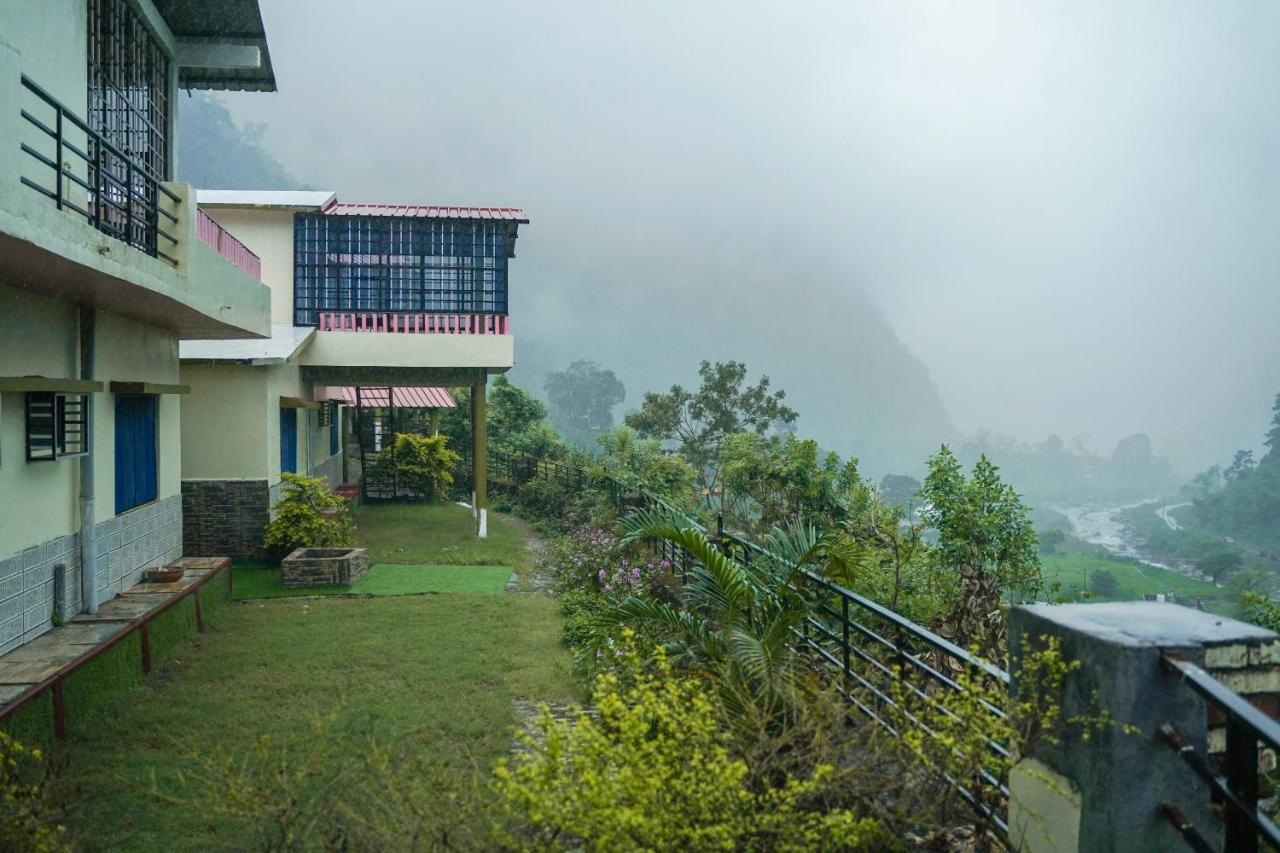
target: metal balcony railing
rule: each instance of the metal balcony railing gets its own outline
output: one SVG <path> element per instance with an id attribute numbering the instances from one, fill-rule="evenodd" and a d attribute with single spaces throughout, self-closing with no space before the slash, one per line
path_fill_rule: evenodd
<path id="1" fill-rule="evenodd" d="M 261 282 L 261 259 L 204 211 L 200 209 L 197 214 L 197 237 L 233 264 L 257 280 Z"/>
<path id="2" fill-rule="evenodd" d="M 21 84 L 43 104 L 43 116 L 21 109 L 21 116 L 50 141 L 38 147 L 21 142 L 21 150 L 50 171 L 51 183 L 22 176 L 21 182 L 51 200 L 58 208 L 74 211 L 100 231 L 148 254 L 176 265 L 177 238 L 172 234 L 178 221 L 176 214 L 163 206 L 162 196 L 175 206 L 182 200 L 162 184 L 164 180 L 107 140 L 32 80 L 23 74 Z"/>
<path id="3" fill-rule="evenodd" d="M 318 331 L 369 332 L 413 334 L 441 334 L 504 335 L 510 333 L 508 316 L 504 314 L 463 313 L 390 312 L 382 311 L 319 311 L 317 325 Z"/>

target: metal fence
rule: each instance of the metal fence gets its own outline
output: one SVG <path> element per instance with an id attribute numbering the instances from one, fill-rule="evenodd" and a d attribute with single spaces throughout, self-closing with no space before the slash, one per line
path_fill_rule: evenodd
<path id="1" fill-rule="evenodd" d="M 175 254 L 179 239 L 172 233 L 178 223 L 176 214 L 164 208 L 162 196 L 175 206 L 182 200 L 163 185 L 163 179 L 107 140 L 24 74 L 21 83 L 43 105 L 40 116 L 23 108 L 20 115 L 47 141 L 37 145 L 21 142 L 21 150 L 50 171 L 44 181 L 23 176 L 20 182 L 51 200 L 58 209 L 68 209 L 85 218 L 93 227 L 154 257 L 159 257 L 177 266 Z"/>
<path id="2" fill-rule="evenodd" d="M 1219 718 L 1225 721 L 1225 752 L 1219 757 L 1201 754 L 1169 723 L 1161 727 L 1162 740 L 1177 753 L 1208 788 L 1213 803 L 1221 809 L 1224 826 L 1223 850 L 1243 853 L 1256 853 L 1260 837 L 1274 850 L 1280 850 L 1280 830 L 1269 816 L 1259 808 L 1260 776 L 1260 742 L 1271 754 L 1268 765 L 1274 766 L 1274 756 L 1280 753 L 1280 725 L 1242 697 L 1219 682 L 1203 669 L 1190 662 L 1165 654 L 1161 664 L 1172 674 L 1180 676 L 1186 686 L 1206 702 L 1210 710 L 1210 719 Z M 1164 814 L 1192 849 L 1208 853 L 1217 849 L 1202 832 L 1185 818 L 1178 804 L 1166 802 L 1162 808 Z"/>

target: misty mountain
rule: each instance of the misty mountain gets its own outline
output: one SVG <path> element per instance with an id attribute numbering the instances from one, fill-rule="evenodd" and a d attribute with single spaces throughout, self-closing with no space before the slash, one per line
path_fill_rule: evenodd
<path id="1" fill-rule="evenodd" d="M 178 97 L 178 118 L 181 128 L 178 138 L 177 178 L 199 188 L 292 190 L 305 188 L 261 142 L 265 126 L 260 124 L 238 125 L 222 103 L 206 93 L 201 92 Z"/>

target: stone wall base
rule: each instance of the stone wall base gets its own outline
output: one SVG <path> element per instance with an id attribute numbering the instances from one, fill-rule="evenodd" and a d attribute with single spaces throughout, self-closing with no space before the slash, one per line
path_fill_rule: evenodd
<path id="1" fill-rule="evenodd" d="M 227 556 L 242 558 L 260 558 L 264 556 L 262 542 L 269 519 L 272 495 L 267 480 L 183 480 L 182 488 L 183 537 L 190 554 Z"/>

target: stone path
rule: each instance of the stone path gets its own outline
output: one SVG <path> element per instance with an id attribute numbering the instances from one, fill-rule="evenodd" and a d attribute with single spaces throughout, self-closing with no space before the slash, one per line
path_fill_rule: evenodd
<path id="1" fill-rule="evenodd" d="M 527 521 L 515 515 L 492 513 L 521 531 L 532 554 L 529 561 L 530 569 L 524 573 L 514 572 L 503 591 L 508 594 L 533 594 L 554 596 L 555 581 L 551 576 L 539 571 L 535 568 L 545 549 L 546 542 Z"/>
<path id="2" fill-rule="evenodd" d="M 541 706 L 547 705 L 554 719 L 563 722 L 576 721 L 583 710 L 582 706 L 571 703 L 551 702 L 547 703 L 534 701 L 526 698 L 517 698 L 512 701 L 517 720 L 516 731 L 533 732 L 539 719 Z M 512 754 L 519 754 L 528 750 L 528 746 L 517 738 L 513 737 Z M 598 720 L 598 713 L 593 709 L 586 709 L 587 716 Z"/>

